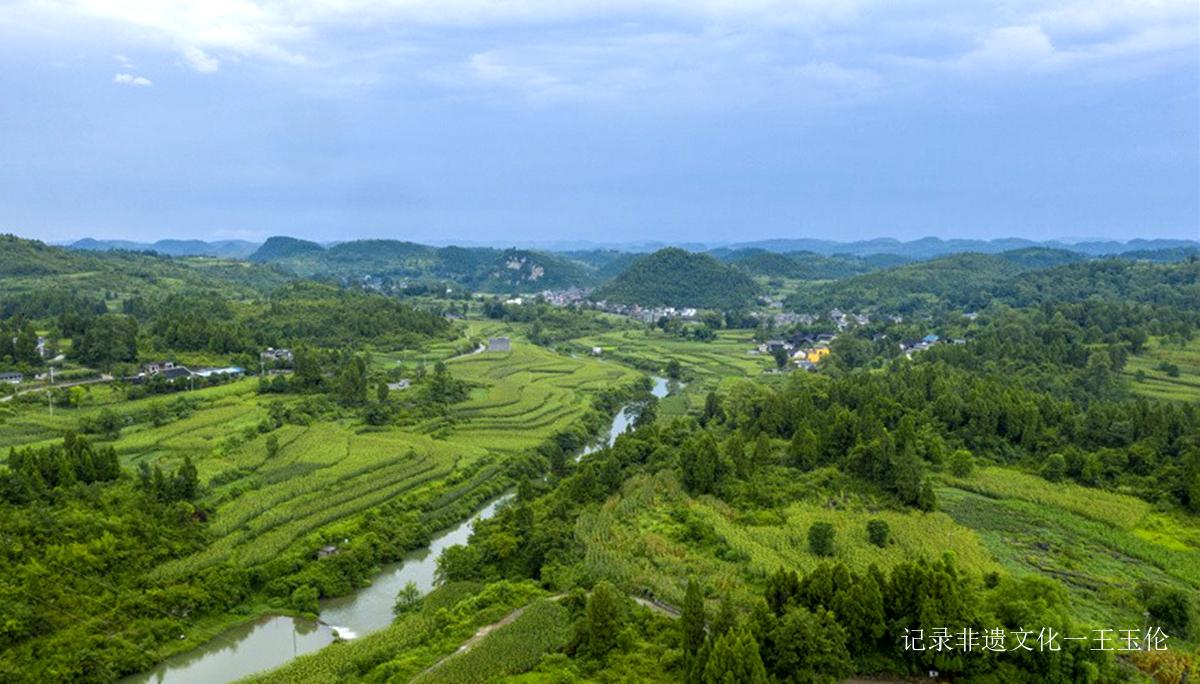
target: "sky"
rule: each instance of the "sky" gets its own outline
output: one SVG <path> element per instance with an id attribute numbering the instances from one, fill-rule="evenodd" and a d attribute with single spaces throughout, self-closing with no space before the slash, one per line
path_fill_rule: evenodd
<path id="1" fill-rule="evenodd" d="M 378 237 L 426 241 L 524 242 L 561 240 L 726 242 L 795 237 L 853 240 L 877 237 L 1200 238 L 1200 4 L 1192 0 L 792 0 L 67 0 L 0 0 L 0 231 L 56 242 L 88 236 L 149 241 L 162 238 L 261 239 L 277 233 L 323 241 Z"/>

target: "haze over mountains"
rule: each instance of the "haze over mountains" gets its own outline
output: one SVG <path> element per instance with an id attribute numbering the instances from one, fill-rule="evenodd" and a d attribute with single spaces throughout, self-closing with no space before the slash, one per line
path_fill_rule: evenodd
<path id="1" fill-rule="evenodd" d="M 752 249 L 778 253 L 811 252 L 818 254 L 864 256 L 887 254 L 914 259 L 924 259 L 961 252 L 997 253 L 1030 247 L 1045 247 L 1068 250 L 1092 256 L 1099 256 L 1180 248 L 1200 248 L 1200 241 L 1172 239 L 1135 239 L 1127 241 L 1099 240 L 1066 241 L 1062 240 L 1035 241 L 1023 238 L 1001 238 L 986 240 L 925 237 L 909 241 L 887 238 L 845 242 L 813 238 L 781 238 L 742 242 L 704 242 L 687 243 L 648 241 L 642 242 L 598 243 L 583 241 L 522 242 L 515 245 L 527 249 L 554 252 L 587 252 L 599 250 L 632 253 L 649 253 L 665 247 L 678 247 L 691 251 L 725 250 L 731 251 Z M 241 240 L 205 241 L 196 239 L 147 242 L 85 238 L 65 245 L 73 249 L 100 250 L 152 251 L 171 256 L 212 256 L 230 258 L 248 258 L 265 244 Z M 515 246 L 510 242 L 449 241 L 440 246 L 507 248 Z M 310 246 L 309 251 L 317 251 L 345 243 L 319 243 L 286 237 L 294 249 L 299 244 Z M 368 240 L 375 243 L 403 242 L 399 240 Z"/>

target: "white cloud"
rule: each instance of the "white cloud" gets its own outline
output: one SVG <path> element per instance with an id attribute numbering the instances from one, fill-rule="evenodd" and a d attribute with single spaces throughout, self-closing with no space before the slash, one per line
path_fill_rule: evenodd
<path id="1" fill-rule="evenodd" d="M 220 62 L 215 58 L 211 56 L 198 47 L 189 46 L 183 49 L 182 55 L 187 64 L 196 71 L 200 73 L 211 73 L 218 70 Z"/>
<path id="2" fill-rule="evenodd" d="M 1195 0 L 1014 0 L 1004 3 L 927 0 L 913 3 L 873 0 L 20 0 L 0 9 L 0 37 L 4 24 L 61 27 L 67 33 L 82 26 L 115 42 L 114 49 L 173 54 L 177 62 L 199 73 L 214 73 L 231 64 L 270 66 L 276 74 L 302 69 L 295 82 L 335 91 L 350 78 L 359 88 L 399 80 L 428 80 L 457 92 L 516 93 L 535 99 L 593 99 L 700 94 L 717 97 L 721 88 L 785 88 L 835 102 L 878 93 L 911 75 L 922 79 L 943 71 L 1016 74 L 1073 69 L 1105 73 L 1136 72 L 1193 59 L 1200 44 L 1195 30 L 1200 14 Z"/>
<path id="3" fill-rule="evenodd" d="M 153 85 L 152 81 L 144 77 L 134 75 L 129 73 L 117 73 L 112 80 L 113 84 L 125 85 L 135 87 L 149 87 Z"/>

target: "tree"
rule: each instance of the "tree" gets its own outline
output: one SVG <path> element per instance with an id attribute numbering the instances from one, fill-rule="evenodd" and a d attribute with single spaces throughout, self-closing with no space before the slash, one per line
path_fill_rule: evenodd
<path id="1" fill-rule="evenodd" d="M 1047 480 L 1051 482 L 1059 482 L 1063 480 L 1067 471 L 1067 465 L 1065 457 L 1060 453 L 1052 453 L 1047 458 L 1041 469 L 1042 476 Z"/>
<path id="2" fill-rule="evenodd" d="M 93 319 L 82 336 L 73 347 L 80 360 L 84 363 L 106 369 L 110 369 L 114 363 L 131 362 L 137 360 L 137 323 L 132 317 L 118 314 L 106 314 Z"/>
<path id="3" fill-rule="evenodd" d="M 278 455 L 280 448 L 278 437 L 274 433 L 267 436 L 265 443 L 265 447 L 266 457 L 268 460 L 272 460 Z"/>
<path id="4" fill-rule="evenodd" d="M 726 591 L 722 596 L 719 606 L 719 610 L 717 615 L 713 620 L 711 626 L 711 633 L 718 636 L 724 634 L 737 626 L 737 614 L 730 594 Z"/>
<path id="5" fill-rule="evenodd" d="M 820 444 L 816 434 L 806 426 L 796 430 L 789 445 L 788 452 L 789 465 L 809 471 L 817 465 L 820 453 Z"/>
<path id="6" fill-rule="evenodd" d="M 704 668 L 703 679 L 704 684 L 767 684 L 767 676 L 757 643 L 753 636 L 744 628 L 736 628 L 716 637 Z"/>
<path id="7" fill-rule="evenodd" d="M 680 454 L 682 473 L 682 483 L 689 493 L 696 494 L 714 493 L 720 473 L 720 455 L 715 442 L 709 432 L 706 431 L 689 440 Z"/>
<path id="8" fill-rule="evenodd" d="M 951 473 L 954 477 L 964 478 L 969 477 L 973 471 L 974 465 L 972 454 L 967 449 L 957 449 L 951 456 L 949 465 Z"/>
<path id="9" fill-rule="evenodd" d="M 882 548 L 886 546 L 890 538 L 890 528 L 886 521 L 879 519 L 873 519 L 868 522 L 866 527 L 870 543 L 878 547 Z"/>
<path id="10" fill-rule="evenodd" d="M 921 511 L 930 512 L 936 509 L 936 495 L 931 480 L 927 477 L 922 483 L 915 506 Z"/>
<path id="11" fill-rule="evenodd" d="M 298 346 L 293 353 L 293 365 L 294 369 L 293 378 L 296 385 L 305 390 L 311 390 L 319 387 L 322 381 L 322 369 L 320 360 L 316 352 L 305 346 Z"/>
<path id="12" fill-rule="evenodd" d="M 358 355 L 352 355 L 344 365 L 338 377 L 337 386 L 337 392 L 339 400 L 342 404 L 349 406 L 360 406 L 366 403 L 368 387 L 367 376 L 367 366 L 364 358 Z"/>
<path id="13" fill-rule="evenodd" d="M 720 403 L 720 399 L 716 392 L 710 391 L 706 396 L 704 408 L 700 421 L 702 426 L 706 426 L 712 422 L 722 422 L 724 419 L 724 413 Z"/>
<path id="14" fill-rule="evenodd" d="M 808 533 L 808 545 L 811 552 L 818 556 L 827 557 L 834 555 L 834 545 L 835 531 L 831 523 L 818 521 L 813 523 L 809 528 Z"/>
<path id="15" fill-rule="evenodd" d="M 198 493 L 199 485 L 197 470 L 191 459 L 190 455 L 185 455 L 184 462 L 177 471 L 172 482 L 171 499 L 189 501 L 195 499 Z"/>
<path id="16" fill-rule="evenodd" d="M 12 341 L 12 356 L 14 361 L 19 364 L 24 364 L 32 366 L 41 365 L 42 359 L 37 349 L 38 336 L 32 325 L 27 323 L 22 327 Z"/>
<path id="17" fill-rule="evenodd" d="M 390 390 L 386 382 L 382 382 L 377 386 L 376 397 L 378 402 L 383 403 L 387 401 L 389 397 Z"/>
<path id="18" fill-rule="evenodd" d="M 802 606 L 793 606 L 779 619 L 770 636 L 771 648 L 766 658 L 768 668 L 781 682 L 833 684 L 850 675 L 854 668 L 847 648 L 848 636 L 845 630 L 836 620 L 831 612 L 824 610 L 810 611 Z"/>
<path id="19" fill-rule="evenodd" d="M 411 612 L 420 607 L 422 598 L 421 593 L 414 581 L 408 581 L 398 594 L 393 607 L 393 613 L 397 616 Z"/>
<path id="20" fill-rule="evenodd" d="M 686 589 L 680 623 L 682 634 L 683 649 L 687 657 L 692 658 L 696 656 L 704 642 L 706 620 L 703 596 L 698 583 L 690 577 Z"/>
<path id="21" fill-rule="evenodd" d="M 594 656 L 602 656 L 609 652 L 616 644 L 616 638 L 621 622 L 621 594 L 611 582 L 601 580 L 593 589 L 586 606 L 586 628 L 588 651 Z"/>
<path id="22" fill-rule="evenodd" d="M 776 346 L 771 349 L 771 353 L 776 363 L 778 369 L 782 369 L 787 366 L 789 358 L 788 350 L 780 346 Z"/>
<path id="23" fill-rule="evenodd" d="M 682 367 L 678 360 L 674 359 L 670 359 L 666 365 L 666 371 L 667 377 L 673 380 L 680 380 L 682 375 Z"/>
<path id="24" fill-rule="evenodd" d="M 298 587 L 291 593 L 291 607 L 300 612 L 314 615 L 319 613 L 319 593 L 317 589 L 309 585 L 305 584 Z"/>

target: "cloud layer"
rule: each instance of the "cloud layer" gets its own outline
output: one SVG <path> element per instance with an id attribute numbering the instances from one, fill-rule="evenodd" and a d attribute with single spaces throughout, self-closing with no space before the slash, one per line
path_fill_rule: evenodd
<path id="1" fill-rule="evenodd" d="M 461 93 L 523 97 L 533 101 L 642 99 L 650 97 L 706 98 L 722 87 L 737 97 L 777 97 L 790 92 L 809 102 L 850 102 L 936 74 L 1024 74 L 1074 70 L 1088 74 L 1139 73 L 1192 58 L 1197 48 L 1198 5 L 1190 0 L 1020 0 L 1008 3 L 961 2 L 954 0 L 897 3 L 884 0 L 512 0 L 56 0 L 23 0 L 2 11 L 9 19 L 61 28 L 61 34 L 88 33 L 121 42 L 112 49 L 139 49 L 174 55 L 178 64 L 201 74 L 213 74 L 229 64 L 288 70 L 315 87 L 366 87 L 397 82 L 426 84 Z"/>

